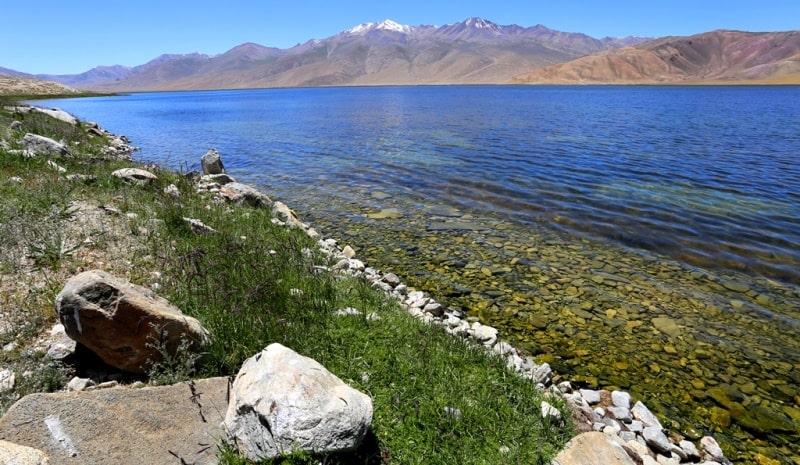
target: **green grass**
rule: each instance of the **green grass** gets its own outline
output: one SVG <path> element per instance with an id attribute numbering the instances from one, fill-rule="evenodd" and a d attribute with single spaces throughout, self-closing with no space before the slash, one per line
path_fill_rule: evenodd
<path id="1" fill-rule="evenodd" d="M 216 204 L 201 194 L 179 173 L 157 170 L 159 180 L 147 186 L 129 185 L 109 175 L 125 162 L 98 159 L 99 143 L 86 135 L 83 127 L 65 128 L 58 121 L 23 122 L 47 136 L 81 142 L 71 145 L 76 157 L 56 160 L 70 172 L 96 175 L 94 183 L 70 183 L 55 174 L 40 157 L 28 159 L 0 152 L 0 246 L 38 256 L 39 273 L 47 277 L 34 304 L 15 306 L 20 314 L 36 314 L 44 322 L 53 320 L 52 310 L 46 310 L 70 274 L 90 264 L 90 257 L 109 250 L 119 241 L 107 231 L 83 231 L 77 236 L 65 234 L 62 229 L 74 222 L 70 199 L 101 206 L 112 201 L 122 212 L 135 214 L 135 218 L 108 218 L 125 223 L 127 239 L 135 244 L 128 256 L 131 281 L 147 286 L 157 282 L 159 292 L 187 314 L 198 318 L 214 337 L 200 364 L 188 368 L 179 360 L 158 375 L 170 383 L 183 376 L 235 376 L 243 361 L 275 341 L 318 361 L 350 385 L 370 395 L 374 405 L 373 424 L 365 444 L 355 452 L 320 457 L 302 453 L 264 463 L 320 464 L 415 464 L 546 464 L 573 434 L 572 425 L 549 425 L 540 415 L 541 394 L 532 383 L 509 373 L 502 359 L 408 316 L 396 301 L 373 289 L 364 279 L 318 272 L 329 260 L 305 233 L 273 224 L 270 210 Z M 47 366 L 36 385 L 48 390 L 59 389 L 58 375 L 68 376 L 69 368 Z M 41 364 L 41 354 L 29 354 L 21 348 L 0 360 L 21 367 Z M 20 252 L 2 259 L 1 273 L 18 273 L 22 268 Z M 183 217 L 196 218 L 218 231 L 215 235 L 197 233 L 184 222 Z M 223 464 L 248 463 L 225 445 L 220 445 Z M 41 239 L 19 238 L 20 228 L 42 231 Z M 335 317 L 333 312 L 350 306 L 359 310 L 362 315 Z M 175 184 L 182 193 L 177 201 L 162 191 L 168 184 Z M 21 291 L 2 297 L 7 301 L 24 302 Z M 0 113 L 0 126 L 7 127 L 12 116 Z M 8 183 L 10 176 L 23 177 L 23 183 Z M 13 135 L 0 133 L 14 147 Z M 564 410 L 561 399 L 548 400 Z M 1 343 L 10 343 L 9 336 L 0 336 Z M 94 238 L 88 246 L 82 240 Z M 113 274 L 124 270 L 106 269 Z"/>

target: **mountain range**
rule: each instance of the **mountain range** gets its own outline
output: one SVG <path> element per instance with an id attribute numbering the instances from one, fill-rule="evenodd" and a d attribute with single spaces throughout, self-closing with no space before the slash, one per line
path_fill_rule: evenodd
<path id="1" fill-rule="evenodd" d="M 800 83 L 800 31 L 768 33 L 717 31 L 686 37 L 645 38 L 637 37 L 596 39 L 584 34 L 556 31 L 541 25 L 530 27 L 497 24 L 480 18 L 470 18 L 461 22 L 443 26 L 407 26 L 388 20 L 378 23 L 365 23 L 325 39 L 314 40 L 286 49 L 272 48 L 253 43 L 244 43 L 216 56 L 202 54 L 162 55 L 140 66 L 101 66 L 77 75 L 29 75 L 0 67 L 0 74 L 44 79 L 81 89 L 109 92 L 317 86 L 471 84 L 619 84 L 691 82 L 709 83 L 728 82 Z"/>

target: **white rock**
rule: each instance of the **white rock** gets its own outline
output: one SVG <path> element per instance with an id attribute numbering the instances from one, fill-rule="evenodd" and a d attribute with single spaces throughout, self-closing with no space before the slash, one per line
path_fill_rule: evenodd
<path id="1" fill-rule="evenodd" d="M 444 310 L 442 306 L 437 302 L 431 301 L 424 306 L 423 311 L 437 317 L 444 315 Z"/>
<path id="2" fill-rule="evenodd" d="M 642 432 L 644 427 L 643 423 L 638 420 L 634 420 L 627 425 L 628 429 L 633 432 L 638 433 Z"/>
<path id="3" fill-rule="evenodd" d="M 373 411 L 371 398 L 348 386 L 314 360 L 300 355 L 279 344 L 271 344 L 265 350 L 245 361 L 231 388 L 231 397 L 224 423 L 228 436 L 248 459 L 255 461 L 299 450 L 317 453 L 329 453 L 354 449 L 361 443 L 371 424 Z"/>
<path id="4" fill-rule="evenodd" d="M 48 109 L 42 108 L 34 107 L 34 111 L 48 115 L 56 119 L 60 120 L 69 124 L 74 125 L 77 123 L 77 119 L 72 115 L 67 112 L 57 108 Z"/>
<path id="5" fill-rule="evenodd" d="M 671 444 L 661 428 L 657 426 L 649 426 L 644 428 L 642 435 L 650 448 L 657 452 L 670 452 Z"/>
<path id="6" fill-rule="evenodd" d="M 44 154 L 50 154 L 67 156 L 71 155 L 68 149 L 65 145 L 50 138 L 30 133 L 23 135 L 22 144 L 27 148 L 25 149 L 37 155 Z"/>
<path id="7" fill-rule="evenodd" d="M 478 322 L 474 322 L 471 328 L 472 336 L 477 340 L 483 344 L 489 346 L 493 345 L 497 339 L 498 330 L 494 327 L 483 325 Z"/>
<path id="8" fill-rule="evenodd" d="M 49 460 L 46 454 L 40 450 L 2 440 L 0 440 L 0 463 L 7 465 L 46 465 L 50 464 Z"/>
<path id="9" fill-rule="evenodd" d="M 346 245 L 342 251 L 342 252 L 346 258 L 351 259 L 355 258 L 356 257 L 356 253 L 354 249 L 348 245 Z"/>
<path id="10" fill-rule="evenodd" d="M 112 172 L 112 176 L 131 182 L 142 184 L 151 182 L 157 179 L 156 175 L 145 170 L 134 168 L 124 168 Z"/>
<path id="11" fill-rule="evenodd" d="M 544 384 L 545 385 L 549 384 L 550 378 L 552 374 L 552 369 L 548 363 L 543 363 L 535 368 L 533 372 L 533 380 L 538 383 Z"/>
<path id="12" fill-rule="evenodd" d="M 685 453 L 690 460 L 695 461 L 699 460 L 700 454 L 697 448 L 693 442 L 686 440 L 682 440 L 679 442 L 679 446 Z"/>
<path id="13" fill-rule="evenodd" d="M 359 272 L 363 272 L 364 271 L 366 267 L 364 263 L 360 260 L 351 258 L 350 260 L 349 258 L 349 269 Z"/>
<path id="14" fill-rule="evenodd" d="M 0 392 L 5 392 L 9 391 L 13 389 L 15 385 L 15 373 L 10 369 L 5 369 L 0 372 Z"/>
<path id="15" fill-rule="evenodd" d="M 599 391 L 586 389 L 580 389 L 579 391 L 582 396 L 588 404 L 593 405 L 599 403 L 601 399 Z"/>
<path id="16" fill-rule="evenodd" d="M 549 420 L 553 422 L 560 422 L 562 418 L 561 412 L 556 408 L 547 402 L 542 400 L 540 407 L 541 407 L 541 414 L 543 418 Z"/>
<path id="17" fill-rule="evenodd" d="M 659 465 L 656 459 L 655 459 L 649 455 L 644 455 L 640 458 L 642 458 L 642 464 L 645 465 Z"/>
<path id="18" fill-rule="evenodd" d="M 702 450 L 706 453 L 706 458 L 718 462 L 723 462 L 725 459 L 724 454 L 721 448 L 714 438 L 709 436 L 704 436 L 700 442 Z"/>
<path id="19" fill-rule="evenodd" d="M 351 307 L 346 307 L 348 308 L 340 309 L 334 312 L 334 316 L 341 316 L 356 315 L 360 315 L 363 313 L 362 312 L 356 309 Z"/>
<path id="20" fill-rule="evenodd" d="M 170 184 L 170 185 L 164 188 L 164 193 L 169 196 L 173 198 L 179 198 L 180 194 L 179 190 L 177 186 L 173 184 Z"/>
<path id="21" fill-rule="evenodd" d="M 87 378 L 74 377 L 68 382 L 67 387 L 67 391 L 84 391 L 89 387 L 95 384 L 91 379 Z"/>
<path id="22" fill-rule="evenodd" d="M 631 412 L 634 418 L 641 421 L 645 427 L 655 426 L 659 428 L 659 429 L 663 429 L 662 425 L 656 417 L 650 411 L 644 404 L 639 401 L 638 400 L 631 410 Z"/>
<path id="23" fill-rule="evenodd" d="M 612 402 L 614 406 L 624 408 L 629 410 L 631 407 L 631 397 L 629 393 L 621 391 L 613 391 L 611 394 Z"/>
<path id="24" fill-rule="evenodd" d="M 659 454 L 656 458 L 656 462 L 660 465 L 678 465 L 682 462 L 679 458 L 675 457 L 667 457 L 663 455 Z"/>
<path id="25" fill-rule="evenodd" d="M 632 420 L 632 418 L 630 410 L 623 407 L 613 406 L 607 408 L 608 412 L 612 414 L 614 418 L 624 423 L 630 423 Z"/>

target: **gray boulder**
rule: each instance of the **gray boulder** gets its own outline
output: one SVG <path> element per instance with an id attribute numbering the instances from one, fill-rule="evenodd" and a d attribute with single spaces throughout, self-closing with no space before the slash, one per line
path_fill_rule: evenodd
<path id="1" fill-rule="evenodd" d="M 67 123 L 72 125 L 76 125 L 78 120 L 72 115 L 60 109 L 56 108 L 49 109 L 36 107 L 33 107 L 33 110 L 40 113 L 45 114 L 51 117 Z"/>
<path id="2" fill-rule="evenodd" d="M 30 133 L 26 133 L 22 140 L 22 145 L 26 147 L 31 152 L 38 155 L 55 155 L 70 156 L 71 154 L 69 150 L 65 145 L 50 138 Z"/>
<path id="3" fill-rule="evenodd" d="M 157 176 L 150 172 L 142 169 L 132 168 L 124 168 L 112 172 L 112 176 L 131 182 L 142 184 L 145 184 L 156 180 Z"/>
<path id="4" fill-rule="evenodd" d="M 205 175 L 220 174 L 225 173 L 225 169 L 220 156 L 219 152 L 215 149 L 211 149 L 201 157 L 201 164 L 202 170 Z"/>
<path id="5" fill-rule="evenodd" d="M 671 443 L 660 427 L 656 426 L 650 426 L 644 428 L 642 435 L 648 446 L 655 451 L 660 453 L 669 452 L 671 449 Z"/>
<path id="6" fill-rule="evenodd" d="M 234 382 L 230 395 L 230 400 L 223 425 L 231 441 L 245 457 L 254 461 L 275 457 L 295 451 L 308 451 L 314 453 L 330 453 L 355 449 L 360 445 L 371 424 L 373 411 L 372 402 L 368 396 L 348 386 L 317 362 L 276 343 L 270 345 L 260 353 L 245 361 Z"/>
<path id="7" fill-rule="evenodd" d="M 174 356 L 182 344 L 190 351 L 199 352 L 210 339 L 209 333 L 196 319 L 182 314 L 180 310 L 148 289 L 116 278 L 101 270 L 91 270 L 79 274 L 70 279 L 56 298 L 56 311 L 69 337 L 89 348 L 107 363 L 120 369 L 134 373 L 145 373 L 151 364 L 162 361 L 162 350 Z"/>
<path id="8" fill-rule="evenodd" d="M 220 187 L 219 194 L 225 200 L 232 203 L 254 207 L 265 207 L 271 205 L 271 201 L 268 196 L 262 193 L 253 187 L 248 185 L 236 182 L 231 182 Z"/>
<path id="9" fill-rule="evenodd" d="M 227 405 L 228 378 L 222 377 L 180 383 L 171 386 L 147 387 L 138 389 L 120 387 L 84 392 L 63 392 L 25 396 L 12 406 L 0 420 L 0 438 L 19 445 L 40 450 L 44 454 L 36 455 L 31 451 L 31 457 L 48 456 L 50 465 L 114 464 L 119 465 L 172 465 L 184 463 L 199 465 L 211 465 L 219 462 L 217 445 L 224 435 L 219 428 Z M 4 460 L 3 450 L 4 444 L 0 443 L 0 464 L 14 464 L 18 462 Z M 19 464 L 44 464 L 48 462 L 31 460 Z"/>

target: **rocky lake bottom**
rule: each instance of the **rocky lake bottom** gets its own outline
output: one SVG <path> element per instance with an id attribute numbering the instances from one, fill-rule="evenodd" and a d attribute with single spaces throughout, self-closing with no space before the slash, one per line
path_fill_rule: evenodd
<path id="1" fill-rule="evenodd" d="M 433 295 L 446 306 L 459 308 L 500 330 L 500 337 L 535 356 L 538 363 L 548 362 L 558 374 L 591 389 L 623 389 L 644 401 L 668 421 L 669 426 L 692 440 L 711 433 L 723 444 L 730 459 L 751 462 L 754 452 L 782 463 L 800 462 L 800 447 L 796 443 L 800 418 L 800 341 L 796 338 L 800 319 L 800 293 L 796 286 L 771 279 L 691 267 L 673 260 L 612 244 L 573 236 L 535 224 L 521 225 L 507 219 L 475 216 L 452 207 L 411 202 L 366 187 L 360 191 L 362 200 L 317 198 L 306 192 L 292 203 L 300 214 L 325 233 L 353 246 L 372 265 L 395 272 L 410 284 Z"/>

